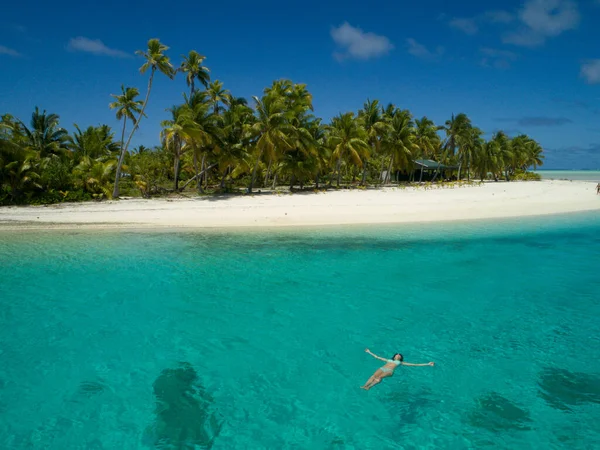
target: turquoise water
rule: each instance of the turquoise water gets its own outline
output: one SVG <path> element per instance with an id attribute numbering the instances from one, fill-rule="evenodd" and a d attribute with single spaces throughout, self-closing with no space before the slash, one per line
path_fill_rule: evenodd
<path id="1" fill-rule="evenodd" d="M 593 171 L 591 170 L 541 170 L 537 171 L 542 177 L 542 179 L 568 180 L 577 181 L 589 181 L 600 182 L 600 170 Z"/>
<path id="2" fill-rule="evenodd" d="M 600 447 L 600 279 L 598 272 L 600 214 L 535 219 L 420 226 L 354 227 L 236 233 L 143 233 L 81 232 L 0 234 L 0 449 L 437 449 L 496 448 L 519 449 L 588 449 Z M 409 362 L 437 362 L 435 367 L 404 367 L 367 393 L 359 388 L 381 363 L 363 353 L 364 347 L 388 357 L 399 350 Z"/>

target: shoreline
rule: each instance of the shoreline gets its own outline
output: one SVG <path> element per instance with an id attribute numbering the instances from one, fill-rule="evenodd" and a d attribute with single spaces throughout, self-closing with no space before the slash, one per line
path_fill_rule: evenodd
<path id="1" fill-rule="evenodd" d="M 341 225 L 409 224 L 439 222 L 447 222 L 540 216 L 600 210 L 600 196 L 595 195 L 595 182 L 547 180 L 534 182 L 487 182 L 480 185 L 466 185 L 454 187 L 403 187 L 275 194 L 261 194 L 241 196 L 141 199 L 78 203 L 66 203 L 44 206 L 9 206 L 0 208 L 0 231 L 51 230 L 144 230 L 181 231 L 197 229 L 235 229 L 332 226 Z"/>

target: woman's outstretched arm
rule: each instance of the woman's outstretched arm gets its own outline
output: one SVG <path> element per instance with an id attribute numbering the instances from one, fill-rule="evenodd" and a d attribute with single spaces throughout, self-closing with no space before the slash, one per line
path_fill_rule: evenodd
<path id="1" fill-rule="evenodd" d="M 381 360 L 381 361 L 385 361 L 387 362 L 388 360 L 384 358 L 378 356 L 373 353 L 367 348 L 366 350 L 365 348 L 365 352 L 369 354 L 375 358 Z"/>
<path id="2" fill-rule="evenodd" d="M 434 366 L 435 364 L 434 362 L 430 362 L 425 364 L 416 364 L 404 362 L 402 362 L 401 365 L 408 366 L 420 367 L 421 366 Z"/>

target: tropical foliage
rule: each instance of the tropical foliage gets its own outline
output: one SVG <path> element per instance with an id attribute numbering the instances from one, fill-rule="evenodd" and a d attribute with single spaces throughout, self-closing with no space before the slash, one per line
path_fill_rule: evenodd
<path id="1" fill-rule="evenodd" d="M 537 178 L 528 169 L 542 166 L 544 157 L 540 144 L 526 135 L 511 137 L 500 131 L 486 138 L 465 113 L 455 114 L 441 126 L 426 117 L 415 119 L 409 111 L 392 104 L 383 107 L 378 100 L 367 100 L 359 111 L 341 113 L 327 123 L 313 115 L 312 96 L 306 86 L 285 79 L 275 81 L 249 104 L 246 99 L 234 96 L 220 80 L 211 81 L 209 69 L 204 66 L 205 57 L 192 49 L 175 70 L 167 53 L 169 48 L 156 39 L 150 39 L 145 50 L 136 53 L 144 59 L 139 72 L 149 74 L 145 97 L 140 101 L 138 88 L 122 86 L 109 105 L 122 125 L 117 135 L 108 125 L 81 127 L 75 124 L 73 134 L 61 127 L 59 115 L 36 108 L 27 124 L 6 113 L 0 120 L 0 204 L 39 203 L 115 198 L 124 195 L 148 196 L 192 190 L 199 193 L 245 191 L 283 186 L 306 188 L 378 185 L 415 180 L 415 159 L 433 159 L 453 168 L 448 170 L 418 176 L 418 181 L 472 180 L 527 180 Z M 140 146 L 130 151 L 132 140 L 146 112 L 156 72 L 173 79 L 179 72 L 185 78 L 183 100 L 171 107 L 161 125 L 160 137 L 155 148 Z"/>

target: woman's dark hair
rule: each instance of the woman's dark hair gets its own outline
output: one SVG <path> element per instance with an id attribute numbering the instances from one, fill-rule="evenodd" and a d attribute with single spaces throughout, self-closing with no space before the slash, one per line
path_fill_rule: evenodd
<path id="1" fill-rule="evenodd" d="M 392 360 L 395 360 L 395 357 L 398 356 L 399 356 L 399 359 L 402 363 L 403 359 L 403 355 L 399 353 L 397 353 L 393 355 Z"/>

